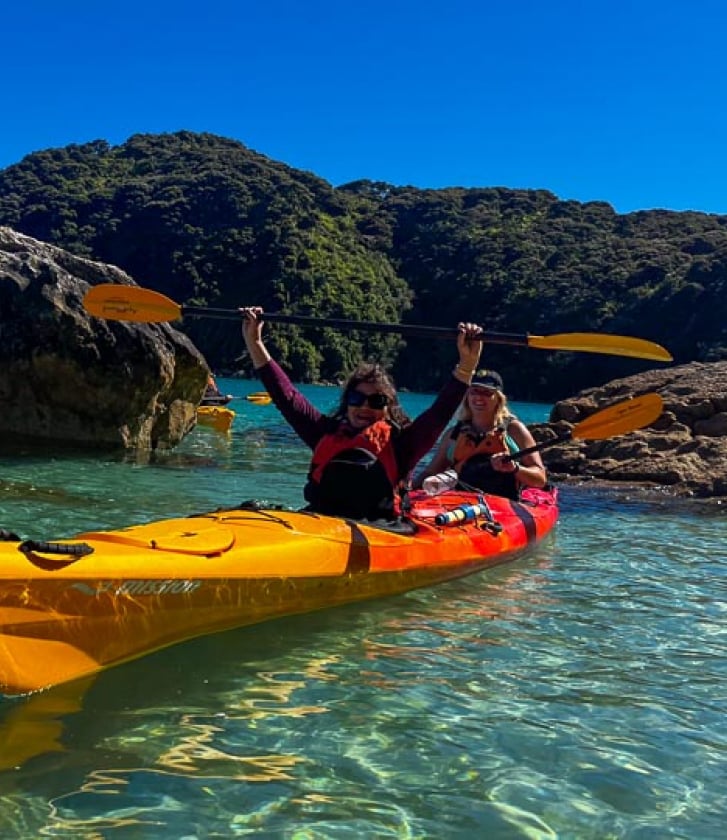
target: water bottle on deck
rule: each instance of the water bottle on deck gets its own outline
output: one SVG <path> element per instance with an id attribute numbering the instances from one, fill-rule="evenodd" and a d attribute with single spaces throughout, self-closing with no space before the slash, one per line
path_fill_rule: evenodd
<path id="1" fill-rule="evenodd" d="M 454 469 L 451 468 L 443 472 L 427 477 L 422 484 L 422 489 L 428 496 L 433 496 L 453 488 L 457 484 L 458 476 Z"/>

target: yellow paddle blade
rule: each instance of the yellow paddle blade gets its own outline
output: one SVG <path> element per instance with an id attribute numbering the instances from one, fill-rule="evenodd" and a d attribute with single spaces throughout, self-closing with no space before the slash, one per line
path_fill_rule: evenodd
<path id="1" fill-rule="evenodd" d="M 91 288 L 83 300 L 84 309 L 93 316 L 111 320 L 130 321 L 141 323 L 157 323 L 177 320 L 182 317 L 181 307 L 171 299 L 158 292 L 140 287 L 111 284 L 101 284 Z"/>
<path id="2" fill-rule="evenodd" d="M 572 438 L 587 439 L 602 439 L 627 433 L 644 427 L 655 421 L 661 414 L 663 410 L 663 401 L 659 394 L 653 393 L 643 395 L 617 403 L 597 412 L 574 426 L 572 433 Z"/>
<path id="3" fill-rule="evenodd" d="M 673 357 L 665 348 L 658 344 L 643 339 L 623 336 L 595 333 L 569 333 L 544 336 L 528 335 L 528 346 L 540 349 L 560 350 L 578 352 L 590 352 L 662 361 L 671 361 Z"/>
<path id="4" fill-rule="evenodd" d="M 271 403 L 272 399 L 269 394 L 265 393 L 266 394 L 251 394 L 246 397 L 246 399 L 254 404 L 259 405 L 266 405 Z"/>

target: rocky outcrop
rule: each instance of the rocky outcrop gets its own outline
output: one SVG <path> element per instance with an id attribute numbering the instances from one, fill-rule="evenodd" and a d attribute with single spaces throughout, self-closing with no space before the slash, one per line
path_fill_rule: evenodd
<path id="1" fill-rule="evenodd" d="M 207 368 L 204 358 L 184 335 L 167 325 L 150 325 L 105 321 L 87 315 L 81 302 L 90 285 L 106 282 L 133 283 L 129 276 L 115 267 L 82 258 L 0 226 L 0 433 L 5 441 L 13 437 L 139 449 L 168 448 L 179 442 L 195 423 L 196 409 L 206 384 Z"/>
<path id="2" fill-rule="evenodd" d="M 537 440 L 553 439 L 558 432 L 569 429 L 595 411 L 620 400 L 650 392 L 658 392 L 664 400 L 664 412 L 651 426 L 622 436 L 598 441 L 572 441 L 549 448 L 542 454 L 552 476 L 590 478 L 633 484 L 644 483 L 665 488 L 678 497 L 727 497 L 727 360 L 713 363 L 696 363 L 656 370 L 611 382 L 603 386 L 581 392 L 576 397 L 558 402 L 552 410 L 550 422 L 532 428 Z"/>

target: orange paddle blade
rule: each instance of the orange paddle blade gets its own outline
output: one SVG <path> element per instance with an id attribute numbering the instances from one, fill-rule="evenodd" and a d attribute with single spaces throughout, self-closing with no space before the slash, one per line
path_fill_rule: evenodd
<path id="1" fill-rule="evenodd" d="M 544 336 L 528 335 L 528 346 L 543 349 L 579 352 L 590 352 L 662 361 L 672 361 L 672 355 L 660 345 L 650 341 L 634 337 L 595 333 L 567 333 Z"/>
<path id="2" fill-rule="evenodd" d="M 131 321 L 139 323 L 157 323 L 177 320 L 182 317 L 181 307 L 171 299 L 160 293 L 140 287 L 111 284 L 101 284 L 91 288 L 84 298 L 83 305 L 87 312 L 93 316 L 112 320 Z"/>
<path id="3" fill-rule="evenodd" d="M 602 439 L 627 433 L 644 427 L 655 421 L 661 414 L 663 410 L 663 401 L 659 394 L 653 393 L 649 393 L 617 403 L 597 412 L 575 425 L 572 431 L 572 437 L 582 439 Z"/>

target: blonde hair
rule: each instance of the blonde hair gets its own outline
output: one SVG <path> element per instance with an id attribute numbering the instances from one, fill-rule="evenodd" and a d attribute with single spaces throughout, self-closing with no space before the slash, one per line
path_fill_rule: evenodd
<path id="1" fill-rule="evenodd" d="M 509 409 L 506 395 L 499 390 L 495 390 L 495 398 L 498 402 L 494 417 L 494 428 L 505 428 L 510 420 L 515 417 Z M 473 419 L 473 414 L 469 402 L 469 396 L 471 392 L 471 387 L 467 391 L 458 411 L 457 420 L 462 423 L 467 424 L 471 423 Z"/>

